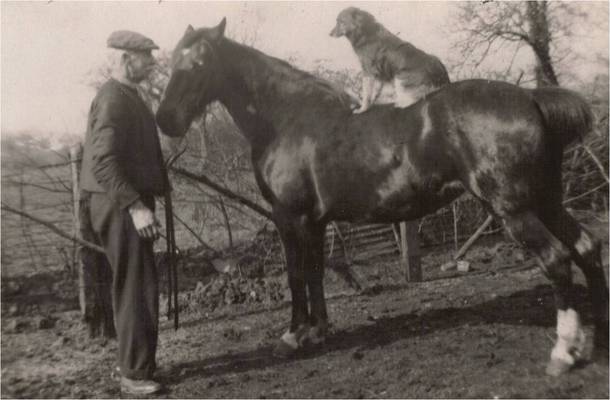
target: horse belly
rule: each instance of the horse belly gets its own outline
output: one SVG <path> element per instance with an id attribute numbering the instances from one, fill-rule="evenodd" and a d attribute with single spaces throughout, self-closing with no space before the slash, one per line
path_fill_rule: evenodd
<path id="1" fill-rule="evenodd" d="M 460 181 L 449 181 L 445 182 L 437 181 L 432 183 L 428 182 L 424 184 L 414 185 L 410 184 L 396 185 L 394 186 L 386 184 L 378 188 L 377 192 L 379 200 L 375 207 L 370 213 L 372 221 L 387 222 L 416 219 L 424 216 L 448 204 L 461 195 L 464 191 L 464 187 Z"/>
<path id="2" fill-rule="evenodd" d="M 424 175 L 411 164 L 403 163 L 381 174 L 359 174 L 359 179 L 346 180 L 341 190 L 333 197 L 337 200 L 333 203 L 331 219 L 344 220 L 355 222 L 388 222 L 417 219 L 449 203 L 464 192 L 464 187 L 460 181 L 446 179 L 437 174 L 430 174 Z"/>

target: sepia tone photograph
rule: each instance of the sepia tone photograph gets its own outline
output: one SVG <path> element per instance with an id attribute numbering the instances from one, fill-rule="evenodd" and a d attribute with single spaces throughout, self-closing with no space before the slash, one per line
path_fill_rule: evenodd
<path id="1" fill-rule="evenodd" d="M 609 398 L 608 248 L 609 244 L 609 2 L 597 1 L 86 1 L 0 1 L 1 254 L 0 397 L 20 399 L 33 398 L 466 398 Z"/>

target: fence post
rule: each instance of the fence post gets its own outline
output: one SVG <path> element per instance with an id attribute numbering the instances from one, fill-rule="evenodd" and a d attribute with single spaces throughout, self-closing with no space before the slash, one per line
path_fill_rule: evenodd
<path id="1" fill-rule="evenodd" d="M 116 336 L 113 319 L 113 313 L 111 299 L 111 292 L 112 274 L 105 255 L 83 246 L 77 246 L 74 259 L 78 272 L 79 304 L 83 320 L 87 324 L 90 337 L 103 336 L 109 338 Z M 97 242 L 92 228 L 89 222 L 89 199 L 81 198 L 79 185 L 80 175 L 80 167 L 83 149 L 81 144 L 70 147 L 70 153 L 73 196 L 74 224 L 75 235 L 79 235 L 83 239 L 93 243 Z"/>
<path id="2" fill-rule="evenodd" d="M 80 236 L 80 190 L 79 183 L 80 161 L 82 154 L 82 147 L 79 143 L 70 147 L 70 162 L 72 185 L 73 215 L 73 234 L 76 238 Z M 78 264 L 79 246 L 75 241 L 73 244 L 72 259 L 72 270 L 74 270 Z M 79 302 L 80 300 L 80 284 L 79 286 Z M 81 273 L 79 267 L 79 282 Z M 83 306 L 81 303 L 81 311 L 83 311 Z"/>
<path id="3" fill-rule="evenodd" d="M 400 223 L 401 248 L 401 261 L 404 268 L 407 281 L 412 282 L 422 282 L 422 277 L 420 247 L 418 235 L 418 225 L 417 221 L 412 221 L 404 222 L 404 221 Z"/>

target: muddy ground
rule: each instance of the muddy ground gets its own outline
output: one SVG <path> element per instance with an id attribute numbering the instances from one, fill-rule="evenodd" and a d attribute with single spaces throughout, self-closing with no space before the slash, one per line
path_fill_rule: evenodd
<path id="1" fill-rule="evenodd" d="M 181 398 L 570 398 L 609 398 L 608 364 L 585 363 L 561 378 L 546 377 L 544 371 L 555 337 L 555 314 L 550 286 L 528 255 L 498 237 L 478 244 L 466 257 L 473 263 L 471 272 L 440 271 L 439 267 L 451 254 L 437 249 L 423 257 L 425 282 L 405 284 L 399 265 L 393 261 L 375 261 L 353 267 L 353 271 L 366 287 L 358 291 L 345 283 L 336 270 L 328 270 L 326 278 L 329 312 L 332 323 L 331 333 L 326 344 L 312 352 L 287 360 L 273 358 L 270 353 L 271 346 L 287 327 L 290 315 L 283 274 L 251 286 L 275 289 L 276 296 L 253 295 L 248 302 L 236 296 L 210 292 L 213 287 L 224 287 L 216 276 L 197 284 L 196 268 L 181 272 L 182 279 L 192 286 L 181 295 L 184 302 L 190 301 L 181 314 L 181 326 L 176 332 L 169 321 L 162 319 L 158 357 L 158 377 L 169 389 L 158 397 Z M 3 398 L 120 398 L 118 386 L 110 377 L 116 350 L 115 340 L 89 339 L 80 318 L 71 282 L 58 273 L 2 280 L 2 364 L 1 393 Z M 583 316 L 587 335 L 591 338 L 591 320 L 582 276 L 576 274 L 578 304 L 587 310 Z M 588 222 L 607 243 L 607 224 L 590 219 Z M 213 296 L 222 296 L 222 301 L 210 302 Z M 603 260 L 609 261 L 606 245 Z"/>

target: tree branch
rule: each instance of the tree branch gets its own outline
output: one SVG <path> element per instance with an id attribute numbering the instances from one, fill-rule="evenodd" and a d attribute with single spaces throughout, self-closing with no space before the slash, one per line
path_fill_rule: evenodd
<path id="1" fill-rule="evenodd" d="M 172 171 L 178 174 L 204 184 L 226 197 L 247 207 L 259 214 L 273 221 L 271 212 L 270 212 L 248 199 L 214 182 L 204 175 L 197 175 L 184 169 L 177 167 L 171 167 Z"/>
<path id="2" fill-rule="evenodd" d="M 174 212 L 173 215 L 192 235 L 194 237 L 198 240 L 199 243 L 207 249 L 216 252 L 216 249 L 215 249 L 207 243 L 191 228 L 187 225 L 185 221 L 183 220 Z M 161 201 L 160 202 L 165 208 L 165 202 Z M 167 208 L 165 211 L 167 212 Z"/>
<path id="3" fill-rule="evenodd" d="M 1 205 L 1 209 L 5 211 L 13 213 L 29 219 L 33 221 L 46 227 L 60 236 L 86 247 L 96 251 L 104 253 L 104 249 L 102 247 L 74 236 L 59 229 L 52 223 L 48 221 L 43 220 L 28 213 L 22 210 L 17 209 L 7 205 L 2 202 Z"/>

